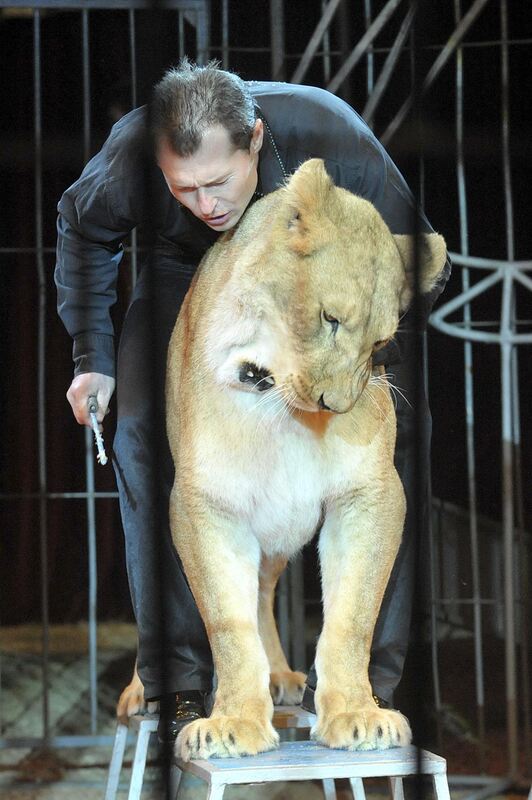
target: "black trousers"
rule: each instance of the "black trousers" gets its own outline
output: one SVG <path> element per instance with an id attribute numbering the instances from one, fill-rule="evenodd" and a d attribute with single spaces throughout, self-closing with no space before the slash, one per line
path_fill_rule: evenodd
<path id="1" fill-rule="evenodd" d="M 208 690 L 212 688 L 213 665 L 205 629 L 187 583 L 180 560 L 172 544 L 168 520 L 168 500 L 173 481 L 174 470 L 165 433 L 164 386 L 167 346 L 178 312 L 194 271 L 193 267 L 178 267 L 174 258 L 161 254 L 149 280 L 146 272 L 141 274 L 125 319 L 119 346 L 117 384 L 117 428 L 114 444 L 114 461 L 125 540 L 127 569 L 132 601 L 138 629 L 138 670 L 148 699 L 167 693 L 195 689 Z M 419 475 L 427 478 L 431 416 L 425 403 L 422 409 L 410 409 L 406 402 L 399 397 L 397 410 L 398 422 L 396 465 L 406 491 L 408 510 L 403 540 L 381 609 L 373 640 L 370 676 L 374 692 L 389 702 L 401 677 L 408 644 L 412 602 L 416 516 L 421 504 L 427 506 L 427 487 L 414 479 L 416 444 L 415 413 L 420 413 L 423 431 Z M 395 375 L 394 382 L 411 396 L 411 369 L 401 365 L 387 370 Z M 311 669 L 309 684 L 315 685 L 316 676 Z"/>

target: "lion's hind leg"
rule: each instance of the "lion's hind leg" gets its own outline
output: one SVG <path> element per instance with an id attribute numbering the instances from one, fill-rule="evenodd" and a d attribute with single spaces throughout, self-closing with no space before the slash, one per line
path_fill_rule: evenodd
<path id="1" fill-rule="evenodd" d="M 123 724 L 127 724 L 130 717 L 146 711 L 149 713 L 155 713 L 158 709 L 158 702 L 146 702 L 144 695 L 144 688 L 137 671 L 137 664 L 135 663 L 134 671 L 130 682 L 123 690 L 117 703 L 116 712 L 116 716 Z"/>
<path id="2" fill-rule="evenodd" d="M 296 705 L 300 703 L 303 695 L 306 678 L 304 673 L 292 670 L 287 662 L 279 637 L 274 615 L 274 609 L 275 589 L 279 578 L 286 566 L 288 560 L 284 557 L 268 557 L 262 555 L 259 576 L 259 603 L 258 610 L 259 630 L 262 642 L 267 655 L 270 668 L 270 692 L 275 705 Z"/>

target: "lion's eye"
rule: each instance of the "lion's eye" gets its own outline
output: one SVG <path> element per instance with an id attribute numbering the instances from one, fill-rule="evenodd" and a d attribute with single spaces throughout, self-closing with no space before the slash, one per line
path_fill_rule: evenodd
<path id="1" fill-rule="evenodd" d="M 339 325 L 339 321 L 333 316 L 324 311 L 323 312 L 323 316 L 324 320 L 330 324 L 332 328 L 333 332 L 333 334 L 336 334 Z"/>

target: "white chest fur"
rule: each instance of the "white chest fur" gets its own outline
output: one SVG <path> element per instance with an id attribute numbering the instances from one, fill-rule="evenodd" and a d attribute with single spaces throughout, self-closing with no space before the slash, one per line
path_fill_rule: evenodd
<path id="1" fill-rule="evenodd" d="M 224 419 L 224 424 L 213 430 L 209 445 L 199 443 L 195 461 L 202 487 L 214 502 L 245 526 L 267 554 L 281 553 L 289 557 L 310 540 L 318 525 L 324 501 L 355 487 L 357 471 L 364 457 L 364 447 L 350 447 L 342 438 L 333 436 L 321 437 L 286 414 L 281 421 L 278 413 L 268 414 L 261 405 L 254 408 L 255 396 L 234 392 L 237 397 L 234 413 Z"/>

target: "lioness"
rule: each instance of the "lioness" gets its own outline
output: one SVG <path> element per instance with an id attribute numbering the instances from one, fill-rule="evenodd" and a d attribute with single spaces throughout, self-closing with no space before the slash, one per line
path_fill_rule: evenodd
<path id="1" fill-rule="evenodd" d="M 225 234 L 207 254 L 185 299 L 169 347 L 167 381 L 167 430 L 176 471 L 170 506 L 171 533 L 204 622 L 212 650 L 218 683 L 212 716 L 190 723 L 178 736 L 175 752 L 184 759 L 253 754 L 276 747 L 279 738 L 272 725 L 273 703 L 269 688 L 271 672 L 278 696 L 302 685 L 303 675 L 290 672 L 278 639 L 272 612 L 274 585 L 288 560 L 320 529 L 319 548 L 323 588 L 324 622 L 316 653 L 318 681 L 315 699 L 318 718 L 311 736 L 329 747 L 366 750 L 410 743 L 409 721 L 397 711 L 380 709 L 374 703 L 368 676 L 370 647 L 377 614 L 401 538 L 405 509 L 403 489 L 394 466 L 395 416 L 385 377 L 372 367 L 372 354 L 393 336 L 412 295 L 412 240 L 405 236 L 393 236 L 372 204 L 333 185 L 321 160 L 313 159 L 301 166 L 284 187 L 255 203 L 237 228 Z M 438 234 L 424 235 L 420 249 L 421 292 L 430 290 L 445 264 L 446 244 Z"/>

